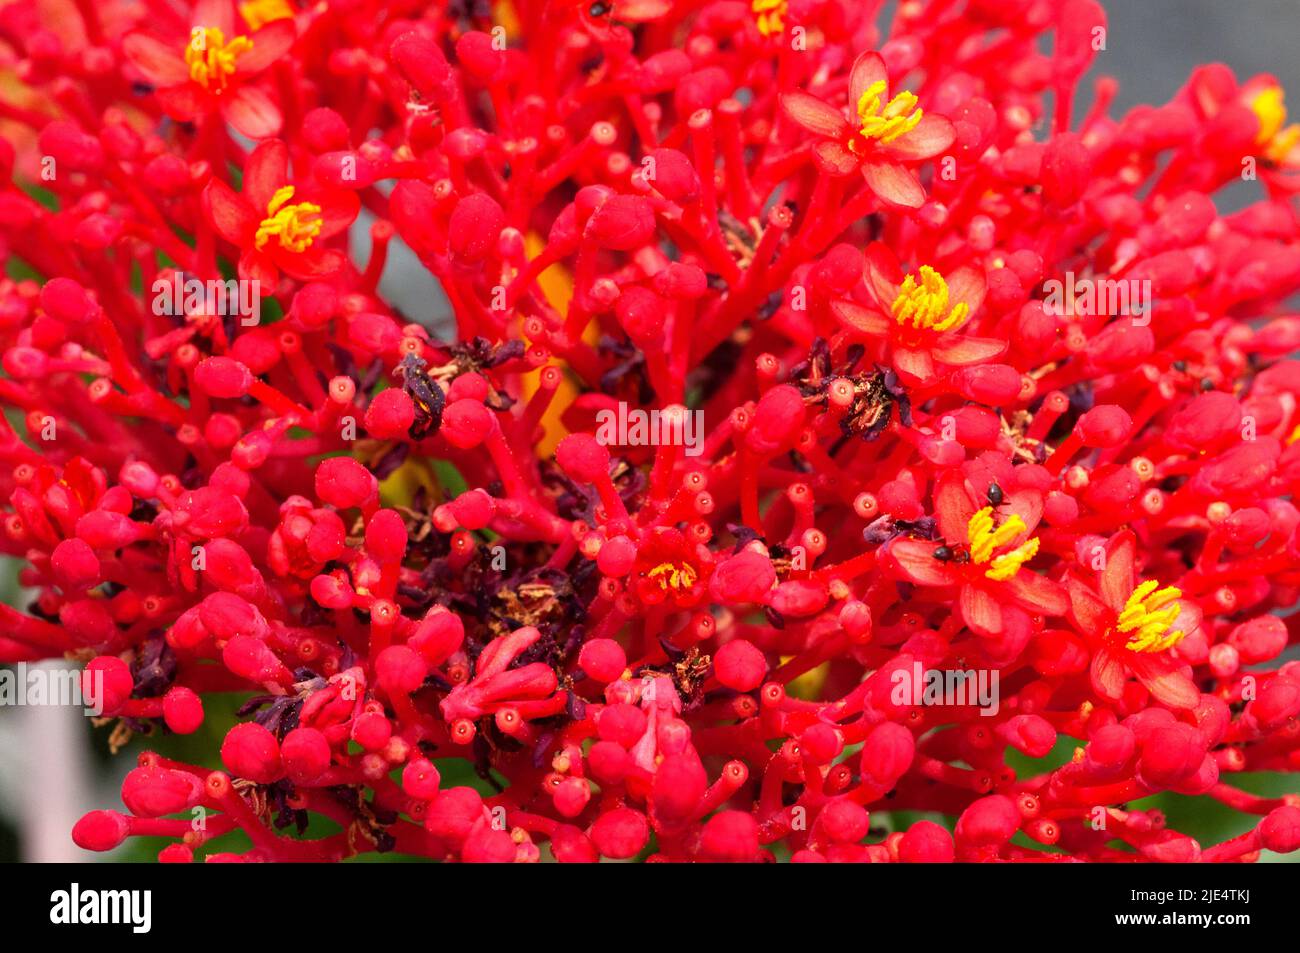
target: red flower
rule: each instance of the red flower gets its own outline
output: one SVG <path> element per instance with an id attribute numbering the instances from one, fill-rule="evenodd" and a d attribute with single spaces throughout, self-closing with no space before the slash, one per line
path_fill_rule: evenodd
<path id="1" fill-rule="evenodd" d="M 273 139 L 262 142 L 251 152 L 244 170 L 242 193 L 236 193 L 220 179 L 214 178 L 203 191 L 204 213 L 218 233 L 241 250 L 238 266 L 240 277 L 259 280 L 264 288 L 274 288 L 280 270 L 305 282 L 336 273 L 347 261 L 343 251 L 324 247 L 326 241 L 342 232 L 356 219 L 361 203 L 354 191 L 326 188 L 312 181 L 295 185 L 289 184 L 287 147 L 282 141 Z"/>
<path id="2" fill-rule="evenodd" d="M 1158 701 L 1173 708 L 1188 709 L 1196 706 L 1202 696 L 1188 676 L 1188 665 L 1177 657 L 1174 648 L 1200 626 L 1200 613 L 1194 606 L 1179 599 L 1182 591 L 1173 586 L 1161 588 L 1153 579 L 1138 584 L 1136 536 L 1127 529 L 1111 537 L 1105 545 L 1095 588 L 1073 575 L 1067 579 L 1072 624 L 1093 643 L 1092 686 L 1104 699 L 1120 699 L 1128 673 L 1137 678 Z"/>
<path id="3" fill-rule="evenodd" d="M 143 32 L 129 33 L 123 40 L 123 52 L 135 68 L 155 87 L 154 94 L 167 114 L 178 121 L 194 121 L 217 112 L 239 132 L 255 140 L 279 134 L 283 120 L 280 110 L 264 90 L 250 80 L 287 55 L 297 37 L 293 19 L 276 19 L 249 34 L 238 34 L 231 0 L 201 0 L 193 10 L 190 36 L 165 41 Z"/>
<path id="4" fill-rule="evenodd" d="M 847 300 L 833 302 L 830 309 L 845 327 L 885 344 L 884 359 L 890 361 L 906 383 L 927 384 L 939 371 L 938 365 L 957 367 L 990 361 L 1005 353 L 1008 346 L 1004 339 L 957 334 L 959 330 L 973 322 L 985 296 L 986 286 L 983 271 L 964 265 L 945 277 L 925 264 L 915 273 L 900 279 L 900 266 L 894 254 L 882 243 L 875 243 L 867 250 L 865 273 L 868 288 L 875 299 L 876 309 Z"/>
<path id="5" fill-rule="evenodd" d="M 876 52 L 861 53 L 854 64 L 848 81 L 849 119 L 842 110 L 803 92 L 784 93 L 781 98 L 782 108 L 793 121 L 819 137 L 813 151 L 819 166 L 831 175 L 844 176 L 860 169 L 871 189 L 882 199 L 903 207 L 918 208 L 925 202 L 925 191 L 909 167 L 943 153 L 954 141 L 956 131 L 945 117 L 925 113 L 917 107 L 918 98 L 907 90 L 889 98 L 886 64 Z"/>
<path id="6" fill-rule="evenodd" d="M 956 587 L 956 604 L 966 625 L 979 635 L 1022 649 L 1035 627 L 1031 616 L 1061 616 L 1069 609 L 1064 589 L 1057 583 L 1028 569 L 1027 564 L 1037 555 L 1041 542 L 1032 535 L 1041 517 L 1043 508 L 1041 493 L 1031 489 L 1009 491 L 1001 504 L 980 506 L 980 496 L 962 476 L 954 475 L 942 479 L 934 490 L 935 518 L 941 539 L 937 542 L 901 536 L 888 543 L 882 554 L 881 567 L 900 580 L 927 587 Z"/>

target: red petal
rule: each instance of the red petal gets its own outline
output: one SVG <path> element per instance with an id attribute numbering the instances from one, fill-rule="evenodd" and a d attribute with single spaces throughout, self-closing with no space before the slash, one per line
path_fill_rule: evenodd
<path id="1" fill-rule="evenodd" d="M 789 118 L 807 130 L 828 138 L 837 139 L 844 139 L 852 131 L 842 112 L 817 98 L 801 92 L 794 92 L 781 95 L 781 106 Z"/>
<path id="2" fill-rule="evenodd" d="M 172 119 L 183 122 L 192 121 L 207 111 L 211 98 L 208 94 L 195 84 L 186 82 L 179 85 L 168 87 L 160 87 L 155 90 L 155 97 L 162 110 Z"/>
<path id="3" fill-rule="evenodd" d="M 1003 631 L 1003 622 L 1001 606 L 995 598 L 982 586 L 969 584 L 962 587 L 959 600 L 962 616 L 968 626 L 979 635 L 996 636 Z"/>
<path id="4" fill-rule="evenodd" d="M 935 375 L 935 366 L 928 349 L 919 349 L 897 348 L 893 353 L 891 360 L 894 367 L 904 378 L 914 381 L 927 381 Z"/>
<path id="5" fill-rule="evenodd" d="M 919 181 L 914 174 L 898 163 L 886 160 L 878 160 L 864 163 L 862 168 L 867 184 L 878 197 L 888 203 L 907 208 L 920 208 L 925 202 L 925 193 Z"/>
<path id="6" fill-rule="evenodd" d="M 978 337 L 959 337 L 955 335 L 945 335 L 939 339 L 931 349 L 934 358 L 941 363 L 953 366 L 962 366 L 992 360 L 1004 354 L 1008 349 L 1008 342 L 1004 340 Z"/>
<path id="7" fill-rule="evenodd" d="M 1005 502 L 999 512 L 1004 516 L 1014 513 L 1020 516 L 1026 526 L 1026 530 L 1020 539 L 1026 538 L 1031 535 L 1042 519 L 1043 505 L 1043 496 L 1040 490 L 1023 488 L 1010 491 L 1005 496 Z"/>
<path id="8" fill-rule="evenodd" d="M 905 161 L 916 162 L 926 160 L 942 153 L 951 146 L 955 138 L 955 130 L 951 122 L 942 116 L 926 113 L 916 127 L 892 142 L 882 147 L 882 151 L 888 156 Z"/>
<path id="9" fill-rule="evenodd" d="M 948 564 L 935 559 L 933 554 L 937 544 L 930 541 L 908 538 L 896 538 L 885 547 L 881 566 L 891 570 L 891 575 L 904 581 L 920 585 L 933 586 L 948 586 L 956 584 L 959 580 L 957 572 Z"/>
<path id="10" fill-rule="evenodd" d="M 253 43 L 252 49 L 240 56 L 236 62 L 236 73 L 243 75 L 250 75 L 265 69 L 288 52 L 296 41 L 296 28 L 293 19 L 282 19 L 271 22 L 248 37 Z"/>
<path id="11" fill-rule="evenodd" d="M 987 284 L 983 270 L 964 265 L 949 274 L 946 279 L 949 289 L 951 304 L 963 303 L 967 305 L 971 318 L 977 313 L 985 297 Z"/>
<path id="12" fill-rule="evenodd" d="M 173 47 L 145 34 L 131 33 L 124 38 L 122 48 L 124 56 L 155 86 L 174 86 L 189 82 L 190 77 L 188 69 L 181 54 Z"/>
<path id="13" fill-rule="evenodd" d="M 239 194 L 234 192 L 224 181 L 212 178 L 201 196 L 207 217 L 219 234 L 228 241 L 241 247 L 252 243 L 260 219 Z"/>
<path id="14" fill-rule="evenodd" d="M 877 241 L 870 244 L 865 252 L 864 277 L 881 307 L 889 310 L 899 295 L 899 287 L 903 277 L 900 264 L 894 252 L 885 244 Z"/>
<path id="15" fill-rule="evenodd" d="M 1129 653 L 1128 663 L 1135 676 L 1151 693 L 1156 700 L 1171 708 L 1187 710 L 1195 708 L 1200 702 L 1201 693 L 1180 667 L 1176 667 L 1172 660 L 1161 654 Z"/>
<path id="16" fill-rule="evenodd" d="M 268 255 L 258 251 L 251 251 L 243 254 L 240 258 L 238 264 L 238 273 L 240 278 L 244 280 L 255 280 L 260 282 L 261 294 L 267 295 L 273 292 L 279 280 L 279 273 L 274 263 Z"/>
<path id="17" fill-rule="evenodd" d="M 967 487 L 965 479 L 959 473 L 947 473 L 937 484 L 934 493 L 934 513 L 939 529 L 945 540 L 954 543 L 965 542 L 967 538 L 969 520 L 979 508 L 975 503 Z"/>
<path id="18" fill-rule="evenodd" d="M 843 176 L 851 174 L 859 167 L 861 160 L 838 141 L 831 139 L 819 141 L 814 147 L 814 156 L 819 166 L 832 175 Z"/>
<path id="19" fill-rule="evenodd" d="M 282 124 L 282 116 L 279 109 L 266 93 L 256 86 L 245 85 L 238 87 L 222 98 L 221 110 L 224 118 L 239 132 L 251 139 L 265 139 L 278 133 Z"/>
<path id="20" fill-rule="evenodd" d="M 1117 612 L 1122 610 L 1127 600 L 1136 586 L 1136 540 L 1131 530 L 1125 530 L 1112 537 L 1107 544 L 1105 553 L 1106 561 L 1105 566 L 1100 575 L 1100 593 L 1103 600 L 1109 607 Z"/>
<path id="21" fill-rule="evenodd" d="M 258 144 L 249 157 L 245 165 L 243 184 L 243 194 L 250 205 L 260 213 L 265 209 L 278 189 L 286 184 L 288 179 L 288 150 L 284 142 L 277 139 L 267 139 Z"/>
<path id="22" fill-rule="evenodd" d="M 1119 658 L 1107 648 L 1102 647 L 1095 653 L 1091 667 L 1090 678 L 1093 688 L 1101 697 L 1111 700 L 1117 700 L 1122 696 L 1125 677 L 1125 669 Z"/>
<path id="23" fill-rule="evenodd" d="M 272 257 L 282 270 L 296 278 L 307 281 L 334 275 L 346 262 L 345 256 L 339 251 L 314 245 L 300 253 L 287 252 L 277 245 L 271 249 Z"/>
<path id="24" fill-rule="evenodd" d="M 361 202 L 358 193 L 344 190 L 334 190 L 314 192 L 310 189 L 305 189 L 300 193 L 303 201 L 309 201 L 321 207 L 320 218 L 322 222 L 322 229 L 316 240 L 327 239 L 347 229 L 355 220 L 360 212 Z M 295 196 L 295 201 L 301 200 Z"/>
<path id="25" fill-rule="evenodd" d="M 853 65 L 849 82 L 849 104 L 851 109 L 856 110 L 858 102 L 866 89 L 876 82 L 882 80 L 888 83 L 888 78 L 886 66 L 881 56 L 874 52 L 865 52 L 856 59 Z M 888 87 L 882 96 L 882 102 L 888 99 Z"/>
<path id="26" fill-rule="evenodd" d="M 193 10 L 191 22 L 192 27 L 214 27 L 221 30 L 227 39 L 233 38 L 238 31 L 234 15 L 234 5 L 228 0 L 199 0 Z"/>
<path id="27" fill-rule="evenodd" d="M 850 301 L 837 300 L 831 303 L 830 308 L 833 315 L 845 326 L 868 335 L 877 337 L 888 336 L 893 325 L 890 319 L 881 314 Z"/>
<path id="28" fill-rule="evenodd" d="M 672 8 L 671 0 L 621 0 L 618 12 L 618 20 L 632 22 L 647 22 L 663 16 L 670 12 Z"/>
<path id="29" fill-rule="evenodd" d="M 1114 620 L 1114 613 L 1101 601 L 1093 590 L 1077 579 L 1070 578 L 1065 581 L 1070 603 L 1070 618 L 1078 630 L 1083 634 L 1094 640 L 1101 638 Z"/>
<path id="30" fill-rule="evenodd" d="M 1009 594 L 1020 606 L 1030 612 L 1048 616 L 1063 616 L 1070 610 L 1070 601 L 1065 589 L 1059 583 L 1023 568 L 1006 582 Z"/>

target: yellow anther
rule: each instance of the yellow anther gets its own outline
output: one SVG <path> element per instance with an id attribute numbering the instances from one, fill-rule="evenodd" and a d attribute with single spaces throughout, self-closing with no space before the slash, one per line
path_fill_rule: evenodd
<path id="1" fill-rule="evenodd" d="M 915 329 L 928 329 L 938 332 L 949 331 L 961 325 L 970 313 L 967 303 L 959 302 L 949 310 L 949 291 L 947 283 L 939 273 L 929 266 L 922 266 L 919 270 L 919 284 L 916 275 L 907 275 L 890 309 L 899 325 L 911 324 Z"/>
<path id="2" fill-rule="evenodd" d="M 684 562 L 679 566 L 669 562 L 665 562 L 656 566 L 648 572 L 647 576 L 658 580 L 662 590 L 666 591 L 670 589 L 678 591 L 692 587 L 697 579 L 697 573 L 689 564 Z"/>
<path id="3" fill-rule="evenodd" d="M 1284 101 L 1285 95 L 1281 87 L 1274 85 L 1266 88 L 1257 94 L 1251 101 L 1250 106 L 1259 119 L 1260 127 L 1256 142 L 1261 143 L 1268 142 L 1281 130 L 1286 120 L 1287 112 Z"/>
<path id="4" fill-rule="evenodd" d="M 228 77 L 235 72 L 238 57 L 252 49 L 253 43 L 249 38 L 242 36 L 235 37 L 228 44 L 221 29 L 211 27 L 195 27 L 185 49 L 184 60 L 188 67 L 191 79 L 212 92 L 218 93 L 226 89 Z"/>
<path id="5" fill-rule="evenodd" d="M 758 30 L 764 36 L 769 36 L 783 32 L 784 26 L 783 18 L 788 10 L 788 0 L 752 0 L 751 11 L 755 14 Z"/>
<path id="6" fill-rule="evenodd" d="M 1029 561 L 1037 554 L 1041 542 L 1036 537 L 1028 540 L 1009 552 L 997 556 L 992 559 L 990 567 L 985 574 L 987 578 L 996 581 L 1005 581 L 1015 576 L 1023 564 Z"/>
<path id="7" fill-rule="evenodd" d="M 320 206 L 310 203 L 287 204 L 294 194 L 294 186 L 285 186 L 276 191 L 267 208 L 267 217 L 260 223 L 255 236 L 255 246 L 259 249 L 263 248 L 272 236 L 278 236 L 281 247 L 296 253 L 304 252 L 321 232 L 323 224 L 319 216 L 321 212 Z"/>
<path id="8" fill-rule="evenodd" d="M 1265 88 L 1251 100 L 1250 106 L 1259 119 L 1260 127 L 1256 140 L 1257 144 L 1264 146 L 1263 153 L 1266 158 L 1281 164 L 1300 141 L 1300 125 L 1285 126 L 1287 115 L 1284 90 L 1279 86 L 1274 85 Z"/>
<path id="9" fill-rule="evenodd" d="M 972 516 L 968 522 L 968 537 L 971 559 L 974 563 L 981 564 L 991 560 L 995 552 L 1008 544 L 1019 535 L 1028 529 L 1020 515 L 1012 514 L 1003 523 L 995 526 L 992 507 L 985 507 Z M 1015 563 L 1017 568 L 1037 552 L 1037 540 L 1029 540 L 1007 555 L 1019 554 L 1032 544 L 1033 550 Z M 1014 569 L 1006 576 L 1014 575 Z"/>
<path id="10" fill-rule="evenodd" d="M 856 106 L 857 113 L 861 123 L 860 134 L 865 138 L 878 140 L 883 144 L 888 144 L 916 127 L 921 122 L 923 111 L 916 108 L 917 98 L 912 92 L 905 91 L 898 94 L 882 107 L 882 99 L 888 87 L 884 80 L 879 80 L 870 85 L 861 95 Z"/>
<path id="11" fill-rule="evenodd" d="M 1181 608 L 1177 603 L 1182 594 L 1180 589 L 1171 586 L 1160 589 L 1158 581 L 1148 580 L 1137 587 L 1126 601 L 1124 609 L 1120 612 L 1116 628 L 1118 632 L 1127 634 L 1126 648 L 1136 652 L 1159 652 L 1171 648 L 1185 637 L 1184 631 L 1169 631 L 1180 614 Z"/>
<path id="12" fill-rule="evenodd" d="M 268 23 L 283 19 L 291 19 L 294 15 L 294 10 L 286 0 L 248 0 L 239 4 L 239 12 L 251 30 L 257 30 Z"/>

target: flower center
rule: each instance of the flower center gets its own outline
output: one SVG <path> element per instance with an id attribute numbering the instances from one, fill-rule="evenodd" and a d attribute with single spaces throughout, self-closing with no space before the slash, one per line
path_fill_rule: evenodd
<path id="1" fill-rule="evenodd" d="M 656 566 L 648 572 L 648 576 L 653 579 L 657 579 L 662 590 L 667 591 L 671 589 L 677 592 L 692 587 L 697 579 L 697 572 L 687 563 L 683 562 L 679 566 L 671 562 L 665 562 Z"/>
<path id="2" fill-rule="evenodd" d="M 984 507 L 970 518 L 968 525 L 968 536 L 971 560 L 977 564 L 990 564 L 984 575 L 993 581 L 1005 581 L 1016 575 L 1022 566 L 1036 555 L 1040 546 L 1038 538 L 1028 539 L 1013 549 L 996 555 L 996 551 L 1004 547 L 1020 534 L 1026 531 L 1027 527 L 1020 515 L 1013 514 L 999 525 L 995 525 L 992 507 Z"/>
<path id="3" fill-rule="evenodd" d="M 1283 88 L 1275 85 L 1266 88 L 1252 99 L 1250 106 L 1259 119 L 1260 129 L 1255 142 L 1265 146 L 1264 156 L 1274 162 L 1282 162 L 1300 140 L 1300 125 L 1292 125 L 1283 129 L 1287 116 Z"/>
<path id="4" fill-rule="evenodd" d="M 781 33 L 783 29 L 783 18 L 788 9 L 788 0 L 752 0 L 752 11 L 756 16 L 757 26 L 763 37 Z"/>
<path id="5" fill-rule="evenodd" d="M 899 325 L 911 324 L 916 329 L 927 329 L 942 332 L 954 329 L 964 322 L 969 313 L 969 306 L 961 301 L 949 310 L 949 291 L 947 283 L 939 273 L 929 266 L 919 268 L 920 283 L 915 275 L 909 274 L 900 288 L 900 293 L 891 306 L 891 311 Z"/>
<path id="6" fill-rule="evenodd" d="M 1159 583 L 1154 580 L 1148 580 L 1137 587 L 1130 596 L 1118 618 L 1117 632 L 1129 634 L 1125 647 L 1132 651 L 1152 653 L 1167 650 L 1185 638 L 1185 633 L 1181 631 L 1168 632 L 1181 611 L 1177 601 L 1182 594 L 1180 589 L 1172 586 L 1158 589 Z"/>
<path id="7" fill-rule="evenodd" d="M 212 92 L 221 92 L 227 87 L 227 77 L 236 71 L 236 59 L 253 48 L 252 40 L 244 36 L 238 36 L 226 44 L 224 34 L 220 29 L 212 27 L 196 27 L 192 32 L 190 41 L 186 46 L 184 57 L 192 80 Z"/>
<path id="8" fill-rule="evenodd" d="M 865 138 L 878 140 L 886 145 L 915 128 L 921 122 L 923 111 L 916 108 L 918 98 L 908 90 L 898 94 L 882 107 L 882 98 L 888 89 L 885 80 L 878 80 L 867 88 L 859 99 L 856 108 L 861 123 L 860 134 Z"/>
<path id="9" fill-rule="evenodd" d="M 239 4 L 239 12 L 251 30 L 257 30 L 268 23 L 282 19 L 291 19 L 294 15 L 293 9 L 286 0 L 248 0 Z"/>
<path id="10" fill-rule="evenodd" d="M 267 207 L 267 217 L 260 223 L 255 236 L 255 248 L 262 249 L 272 236 L 278 236 L 281 247 L 296 253 L 305 251 L 322 230 L 322 222 L 319 217 L 321 210 L 320 206 L 310 203 L 287 204 L 294 194 L 294 186 L 285 186 L 277 190 Z"/>

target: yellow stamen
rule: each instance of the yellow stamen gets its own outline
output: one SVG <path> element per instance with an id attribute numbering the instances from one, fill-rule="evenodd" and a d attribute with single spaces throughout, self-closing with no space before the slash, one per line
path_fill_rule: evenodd
<path id="1" fill-rule="evenodd" d="M 267 217 L 260 223 L 255 236 L 255 246 L 259 249 L 263 248 L 272 236 L 278 236 L 281 247 L 296 253 L 305 251 L 322 230 L 323 224 L 319 216 L 321 212 L 320 206 L 310 203 L 287 204 L 294 194 L 294 186 L 285 186 L 276 191 L 267 208 Z"/>
<path id="2" fill-rule="evenodd" d="M 1020 515 L 1013 514 L 999 525 L 994 525 L 993 507 L 984 507 L 970 518 L 968 525 L 968 537 L 971 561 L 977 564 L 990 563 L 985 575 L 993 581 L 1005 581 L 1016 575 L 1022 566 L 1037 554 L 1040 541 L 1036 538 L 1028 539 L 1009 551 L 995 554 L 1028 529 Z"/>
<path id="3" fill-rule="evenodd" d="M 698 575 L 690 564 L 683 562 L 680 567 L 670 562 L 665 562 L 656 566 L 647 573 L 648 577 L 657 579 L 664 592 L 670 589 L 677 591 L 690 588 L 696 581 Z"/>
<path id="4" fill-rule="evenodd" d="M 1284 99 L 1285 95 L 1282 87 L 1274 85 L 1265 88 L 1251 100 L 1250 107 L 1259 119 L 1260 127 L 1256 140 L 1257 144 L 1264 146 L 1263 156 L 1276 163 L 1282 163 L 1300 141 L 1300 125 L 1285 126 L 1287 115 Z"/>
<path id="5" fill-rule="evenodd" d="M 917 97 L 909 91 L 902 92 L 893 97 L 882 109 L 881 103 L 888 87 L 884 80 L 878 80 L 867 88 L 859 99 L 856 108 L 861 123 L 860 134 L 865 138 L 878 140 L 883 144 L 887 144 L 914 129 L 921 121 L 923 114 L 922 110 L 915 108 L 918 101 Z"/>
<path id="6" fill-rule="evenodd" d="M 969 306 L 964 302 L 959 302 L 949 310 L 949 290 L 945 279 L 930 266 L 922 266 L 919 270 L 920 283 L 915 275 L 908 275 L 900 288 L 900 292 L 892 304 L 891 311 L 899 325 L 905 325 L 910 322 L 914 328 L 945 332 L 960 326 L 966 319 L 969 313 Z"/>
<path id="7" fill-rule="evenodd" d="M 1180 589 L 1172 586 L 1158 589 L 1159 583 L 1153 579 L 1140 584 L 1128 598 L 1118 618 L 1117 631 L 1128 635 L 1125 647 L 1132 651 L 1153 653 L 1167 650 L 1185 638 L 1185 633 L 1179 630 L 1169 632 L 1182 608 L 1176 603 L 1182 594 Z"/>
<path id="8" fill-rule="evenodd" d="M 251 30 L 257 30 L 268 23 L 283 19 L 291 19 L 294 15 L 294 10 L 286 0 L 248 0 L 239 4 L 239 12 Z"/>
<path id="9" fill-rule="evenodd" d="M 1015 576 L 1023 564 L 1031 560 L 1038 553 L 1040 542 L 1036 537 L 1026 541 L 1016 548 L 1006 553 L 997 556 L 991 561 L 990 568 L 985 574 L 987 578 L 996 581 L 1005 581 Z"/>
<path id="10" fill-rule="evenodd" d="M 192 32 L 190 41 L 186 46 L 184 56 L 192 80 L 212 92 L 219 93 L 226 89 L 228 78 L 235 72 L 237 58 L 253 48 L 252 40 L 244 36 L 239 36 L 226 43 L 224 35 L 220 29 L 212 27 L 196 27 Z"/>
<path id="11" fill-rule="evenodd" d="M 756 22 L 760 33 L 765 37 L 783 32 L 784 27 L 783 18 L 788 10 L 788 0 L 752 0 L 751 8 L 756 17 Z"/>

